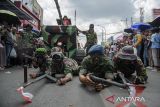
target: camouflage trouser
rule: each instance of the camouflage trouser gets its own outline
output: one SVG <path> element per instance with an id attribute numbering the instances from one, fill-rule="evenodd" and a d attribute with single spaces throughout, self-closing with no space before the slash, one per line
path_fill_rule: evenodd
<path id="1" fill-rule="evenodd" d="M 44 75 L 46 70 L 47 70 L 47 65 L 45 63 L 39 66 L 39 70 L 36 75 L 38 77 Z"/>

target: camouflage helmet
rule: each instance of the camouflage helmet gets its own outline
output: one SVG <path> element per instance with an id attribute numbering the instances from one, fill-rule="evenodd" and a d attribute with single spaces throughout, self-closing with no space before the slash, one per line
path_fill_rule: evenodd
<path id="1" fill-rule="evenodd" d="M 102 45 L 94 45 L 89 49 L 88 54 L 93 55 L 97 54 L 98 55 L 104 55 L 104 49 Z"/>
<path id="2" fill-rule="evenodd" d="M 37 53 L 35 54 L 46 54 L 47 52 L 48 51 L 44 48 L 37 48 L 35 52 Z"/>
<path id="3" fill-rule="evenodd" d="M 117 56 L 118 57 L 121 59 L 130 60 L 136 60 L 137 58 L 138 57 L 134 54 L 134 50 L 132 46 L 124 46 L 121 51 Z"/>
<path id="4" fill-rule="evenodd" d="M 57 52 L 61 52 L 61 49 L 58 47 L 54 47 L 51 49 L 51 53 Z"/>

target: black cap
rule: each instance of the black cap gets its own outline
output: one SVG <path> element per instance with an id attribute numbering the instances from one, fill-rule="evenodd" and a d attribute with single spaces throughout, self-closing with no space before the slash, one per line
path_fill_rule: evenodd
<path id="1" fill-rule="evenodd" d="M 90 24 L 90 28 L 94 28 L 94 24 Z"/>

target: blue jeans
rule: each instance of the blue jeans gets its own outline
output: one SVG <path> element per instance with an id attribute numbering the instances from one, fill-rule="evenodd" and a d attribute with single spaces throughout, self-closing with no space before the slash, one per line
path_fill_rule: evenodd
<path id="1" fill-rule="evenodd" d="M 6 58 L 7 62 L 7 65 L 11 64 L 10 63 L 10 54 L 13 47 L 13 45 L 6 44 L 6 56 L 7 60 Z"/>
<path id="2" fill-rule="evenodd" d="M 140 55 L 142 47 L 140 44 L 139 46 L 137 46 L 136 50 L 137 48 L 137 56 L 140 57 Z"/>
<path id="3" fill-rule="evenodd" d="M 148 49 L 146 48 L 144 48 L 143 56 L 144 66 L 147 66 L 148 64 Z"/>

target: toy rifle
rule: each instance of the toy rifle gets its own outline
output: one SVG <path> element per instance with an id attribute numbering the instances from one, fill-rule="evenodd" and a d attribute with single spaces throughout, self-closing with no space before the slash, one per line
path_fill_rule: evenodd
<path id="1" fill-rule="evenodd" d="M 121 88 L 125 88 L 127 86 L 124 84 L 122 84 L 114 81 L 108 80 L 101 78 L 95 76 L 91 74 L 90 77 L 90 79 L 96 83 L 101 83 L 105 85 L 112 85 L 117 86 Z"/>
<path id="2" fill-rule="evenodd" d="M 39 77 L 38 77 L 32 81 L 22 86 L 24 87 L 24 88 L 32 84 L 45 78 L 49 79 L 50 80 L 52 81 L 50 82 L 56 83 L 57 81 L 57 79 L 56 78 L 51 76 L 49 72 L 47 73 L 46 73 L 43 75 Z M 35 60 L 35 58 L 24 53 L 22 55 L 27 58 L 34 60 Z"/>
<path id="3" fill-rule="evenodd" d="M 91 80 L 95 82 L 96 83 L 100 83 L 106 85 L 112 85 L 117 86 L 121 88 L 127 88 L 127 89 L 129 93 L 129 95 L 134 97 L 136 93 L 136 91 L 135 87 L 141 87 L 145 88 L 145 86 L 143 85 L 135 85 L 130 82 L 130 83 L 126 82 L 130 80 L 125 81 L 127 80 L 126 79 L 122 73 L 120 72 L 118 72 L 119 77 L 121 78 L 123 83 L 120 83 L 113 81 L 108 80 L 94 76 L 92 73 L 90 76 Z"/>

